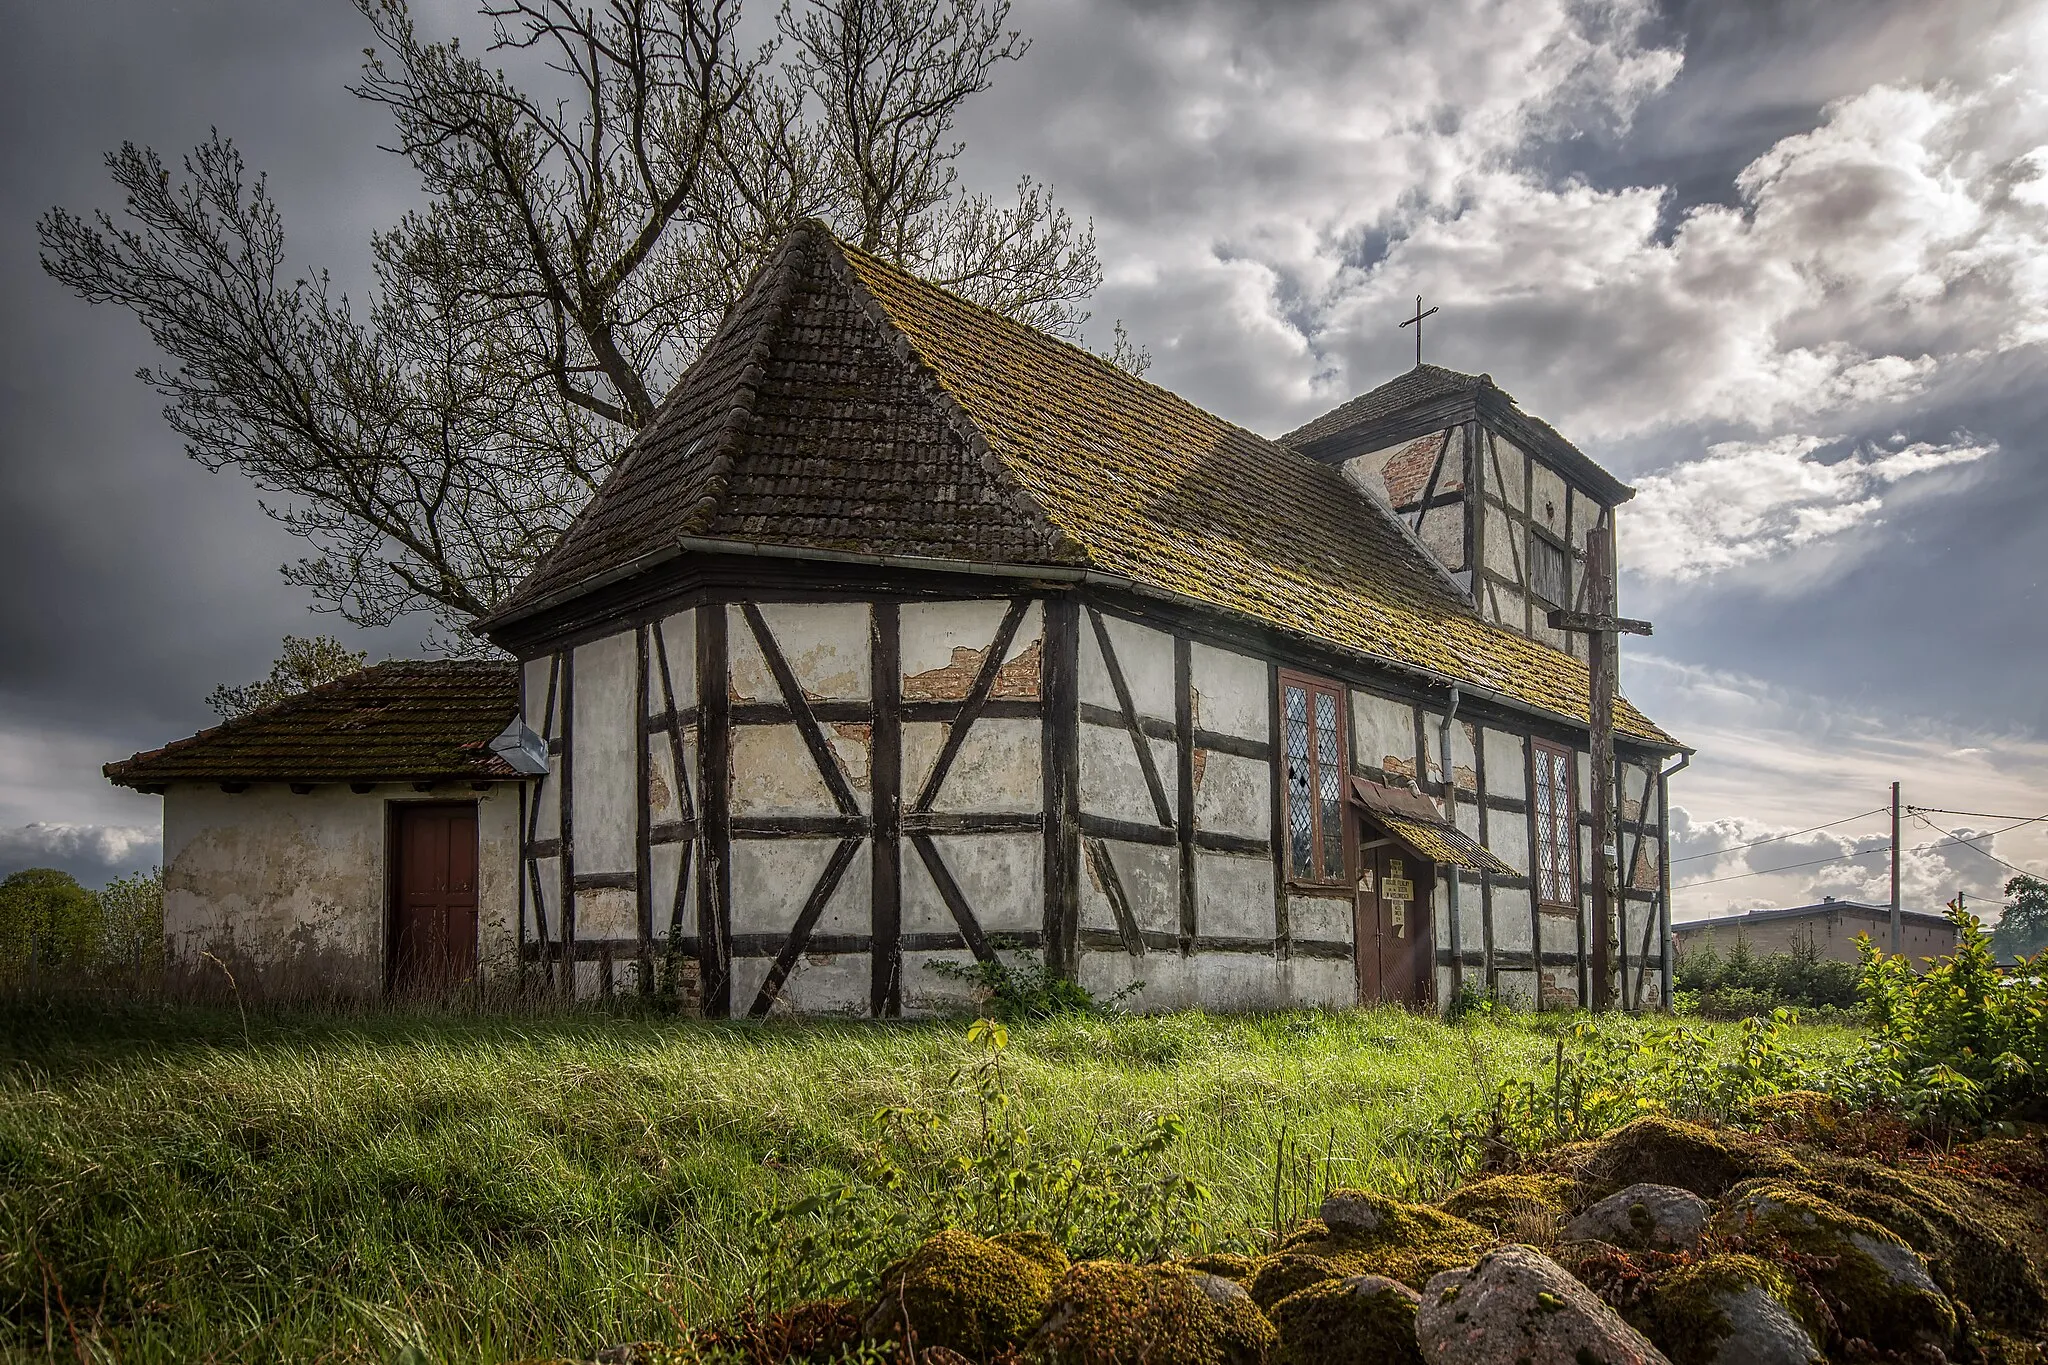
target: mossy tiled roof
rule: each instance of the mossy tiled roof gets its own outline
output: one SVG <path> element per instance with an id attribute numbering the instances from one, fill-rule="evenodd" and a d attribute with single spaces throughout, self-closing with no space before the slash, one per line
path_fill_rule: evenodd
<path id="1" fill-rule="evenodd" d="M 691 536 L 976 562 L 1089 568 L 1326 643 L 1479 687 L 1584 722 L 1588 687 L 1584 663 L 1481 620 L 1386 509 L 1355 489 L 1337 469 L 1223 420 L 1076 347 L 972 303 L 808 227 L 783 246 L 612 479 L 499 616 L 502 623 Z M 1623 701 L 1615 714 L 1622 733 L 1653 745 L 1674 741 Z"/>
<path id="2" fill-rule="evenodd" d="M 138 788 L 180 781 L 290 782 L 474 780 L 504 780 L 519 775 L 488 746 L 518 711 L 518 666 L 510 661 L 394 661 L 375 665 L 166 745 L 105 766 L 104 774 L 116 784 Z"/>

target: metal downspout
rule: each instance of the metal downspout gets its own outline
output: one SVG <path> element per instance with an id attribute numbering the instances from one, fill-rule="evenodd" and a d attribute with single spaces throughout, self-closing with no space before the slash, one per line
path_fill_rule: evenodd
<path id="1" fill-rule="evenodd" d="M 1461 701 L 1460 688 L 1454 683 L 1450 688 L 1448 709 L 1439 726 L 1440 755 L 1445 815 L 1453 827 L 1457 827 L 1455 775 L 1452 763 L 1451 726 L 1455 720 Z M 1448 937 L 1451 956 L 1451 983 L 1453 1000 L 1463 987 L 1463 971 L 1460 910 L 1461 874 L 1453 864 L 1448 870 Z"/>

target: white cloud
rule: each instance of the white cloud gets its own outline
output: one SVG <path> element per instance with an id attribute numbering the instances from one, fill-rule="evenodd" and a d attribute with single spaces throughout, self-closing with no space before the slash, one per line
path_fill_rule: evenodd
<path id="1" fill-rule="evenodd" d="M 56 867 L 71 873 L 92 886 L 111 877 L 145 869 L 159 862 L 160 830 L 151 827 L 34 823 L 19 828 L 0 830 L 0 875 L 30 867 Z"/>
<path id="2" fill-rule="evenodd" d="M 1627 694 L 1698 750 L 1689 767 L 1672 780 L 1674 848 L 1674 913 L 1683 918 L 1762 906 L 1809 903 L 1827 894 L 1881 902 L 1889 897 L 1889 859 L 1881 855 L 1798 866 L 1889 846 L 1889 783 L 1900 780 L 1905 804 L 2020 816 L 2048 814 L 2048 743 L 2019 734 L 1977 732 L 1924 717 L 1869 714 L 1837 698 L 1798 693 L 1736 671 L 1688 665 L 1656 655 L 1631 653 L 1624 662 Z M 1902 897 L 1910 908 L 1937 909 L 1960 889 L 1985 904 L 1997 900 L 2010 868 L 1948 839 L 1998 829 L 2012 821 L 1933 814 L 1938 830 L 1909 817 L 1902 836 Z M 2048 821 L 1975 842 L 1975 848 L 2038 873 L 2048 866 Z M 1695 855 L 1816 827 L 1827 827 L 1752 849 L 1701 857 Z"/>
<path id="3" fill-rule="evenodd" d="M 1648 577 L 1690 580 L 1781 555 L 1878 521 L 1888 487 L 1915 476 L 1974 463 L 1993 453 L 1997 446 L 1958 435 L 1945 445 L 1922 442 L 1862 447 L 1830 462 L 1815 457 L 1839 438 L 1783 435 L 1759 442 L 1724 442 L 1710 446 L 1705 457 L 1637 481 L 1637 496 L 1619 519 L 1623 564 Z"/>

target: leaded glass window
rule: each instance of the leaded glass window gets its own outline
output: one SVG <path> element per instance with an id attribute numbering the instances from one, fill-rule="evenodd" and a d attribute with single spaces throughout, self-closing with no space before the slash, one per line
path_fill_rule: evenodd
<path id="1" fill-rule="evenodd" d="M 1289 877 L 1295 881 L 1333 883 L 1346 880 L 1345 811 L 1346 747 L 1344 729 L 1344 689 L 1334 684 L 1284 674 L 1281 681 Z"/>
<path id="2" fill-rule="evenodd" d="M 1536 869 L 1539 899 L 1547 904 L 1576 906 L 1578 899 L 1576 892 L 1576 805 L 1573 793 L 1573 761 L 1570 751 L 1539 742 L 1534 745 Z"/>

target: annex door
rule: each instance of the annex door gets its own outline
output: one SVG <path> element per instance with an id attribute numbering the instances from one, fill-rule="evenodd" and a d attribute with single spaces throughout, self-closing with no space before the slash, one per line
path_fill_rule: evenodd
<path id="1" fill-rule="evenodd" d="M 405 803 L 396 806 L 393 821 L 394 885 L 392 987 L 399 991 L 436 991 L 467 981 L 475 970 L 477 951 L 477 817 L 475 804 Z"/>
<path id="2" fill-rule="evenodd" d="M 1427 999 L 1427 969 L 1431 953 L 1431 923 L 1427 901 L 1432 875 L 1429 865 L 1398 846 L 1387 842 L 1361 851 L 1355 910 L 1355 935 L 1359 1003 L 1394 1003 L 1417 1008 Z"/>

